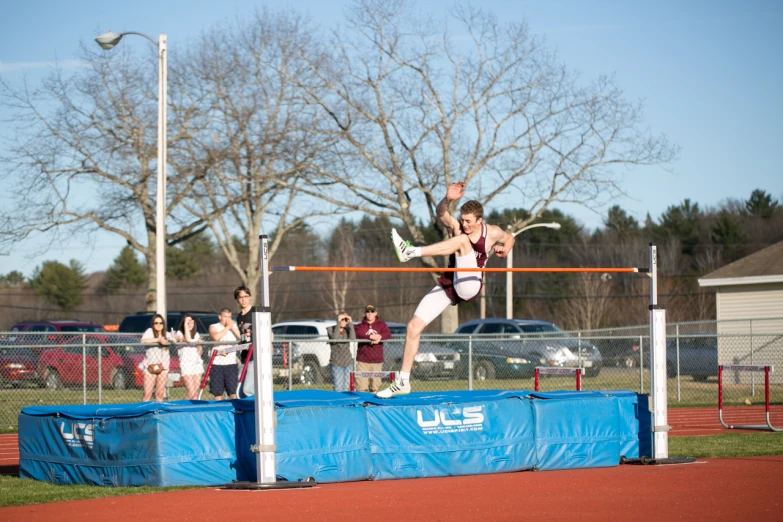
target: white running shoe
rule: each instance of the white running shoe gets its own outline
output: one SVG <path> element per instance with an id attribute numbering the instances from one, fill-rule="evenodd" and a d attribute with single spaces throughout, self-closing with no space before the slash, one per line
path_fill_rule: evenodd
<path id="1" fill-rule="evenodd" d="M 407 380 L 404 384 L 400 384 L 400 380 L 397 379 L 387 388 L 376 393 L 375 397 L 383 399 L 388 399 L 398 395 L 405 395 L 411 392 L 410 380 Z"/>
<path id="2" fill-rule="evenodd" d="M 391 230 L 391 239 L 392 239 L 395 251 L 400 262 L 406 262 L 412 258 L 413 258 L 413 247 L 409 241 L 402 239 L 394 228 Z"/>

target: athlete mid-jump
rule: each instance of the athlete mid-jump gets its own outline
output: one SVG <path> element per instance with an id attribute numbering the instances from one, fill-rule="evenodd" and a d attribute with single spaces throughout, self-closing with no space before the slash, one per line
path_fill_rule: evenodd
<path id="1" fill-rule="evenodd" d="M 461 205 L 459 221 L 449 213 L 449 203 L 462 197 L 465 192 L 465 181 L 460 181 L 450 185 L 445 197 L 438 205 L 436 210 L 438 218 L 448 231 L 449 239 L 428 246 L 414 247 L 399 236 L 396 230 L 392 229 L 391 235 L 395 250 L 400 261 L 405 262 L 414 257 L 449 255 L 449 267 L 462 268 L 484 268 L 490 252 L 503 259 L 514 244 L 514 237 L 499 227 L 483 223 L 483 206 L 478 201 L 472 200 Z M 378 392 L 376 397 L 387 398 L 410 393 L 410 374 L 414 360 L 419 348 L 421 334 L 425 327 L 443 312 L 448 306 L 472 300 L 480 294 L 483 272 L 458 272 L 446 272 L 438 279 L 438 283 L 422 300 L 408 323 L 401 370 L 393 383 L 387 388 Z"/>

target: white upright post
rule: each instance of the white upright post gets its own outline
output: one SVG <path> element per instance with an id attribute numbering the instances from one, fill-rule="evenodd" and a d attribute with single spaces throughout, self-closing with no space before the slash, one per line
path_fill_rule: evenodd
<path id="1" fill-rule="evenodd" d="M 252 324 L 252 338 L 254 349 L 255 371 L 254 375 L 255 385 L 255 419 L 257 442 L 253 449 L 256 454 L 257 474 L 257 484 L 276 483 L 276 468 L 275 455 L 276 451 L 275 436 L 275 416 L 273 392 L 272 367 L 271 313 L 269 291 L 268 236 L 260 235 L 262 245 L 261 264 L 262 273 L 260 298 L 261 302 L 253 315 Z"/>
<path id="2" fill-rule="evenodd" d="M 167 34 L 160 34 L 158 42 L 159 65 L 158 80 L 157 171 L 156 216 L 156 312 L 167 318 L 166 282 L 165 271 L 166 221 L 167 208 L 166 210 L 167 122 Z"/>
<path id="3" fill-rule="evenodd" d="M 651 362 L 651 392 L 653 412 L 653 459 L 668 459 L 668 432 L 670 428 L 667 422 L 667 375 L 665 310 L 657 304 L 657 250 L 655 245 L 650 244 L 650 274 L 651 279 L 650 288 L 650 336 Z"/>

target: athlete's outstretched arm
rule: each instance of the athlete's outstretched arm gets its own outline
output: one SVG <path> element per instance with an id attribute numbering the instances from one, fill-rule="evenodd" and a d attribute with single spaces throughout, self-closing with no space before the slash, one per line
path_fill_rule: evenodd
<path id="1" fill-rule="evenodd" d="M 499 258 L 505 258 L 508 252 L 512 249 L 516 239 L 511 234 L 497 226 L 493 225 L 487 225 L 487 232 L 488 238 L 492 244 L 493 254 Z"/>
<path id="2" fill-rule="evenodd" d="M 456 235 L 459 228 L 459 222 L 449 211 L 449 202 L 460 199 L 465 192 L 465 181 L 458 181 L 450 185 L 444 198 L 438 205 L 436 209 L 436 213 L 438 218 L 441 222 L 449 231 L 452 236 Z"/>

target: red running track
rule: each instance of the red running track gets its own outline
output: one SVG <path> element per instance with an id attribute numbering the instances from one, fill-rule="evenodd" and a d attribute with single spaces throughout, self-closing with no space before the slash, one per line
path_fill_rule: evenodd
<path id="1" fill-rule="evenodd" d="M 403 522 L 434 521 L 518 521 L 522 520 L 575 521 L 632 520 L 636 521 L 707 520 L 714 522 L 726 520 L 780 521 L 783 511 L 783 454 L 782 456 L 702 460 L 692 464 L 657 466 L 626 465 L 610 468 L 514 473 L 374 482 L 370 481 L 319 485 L 309 489 L 266 491 L 233 491 L 208 488 L 162 493 L 0 508 L 0 520 L 11 522 L 81 520 L 117 522 L 147 520 L 157 522 L 180 521 L 316 521 L 391 520 Z"/>
<path id="2" fill-rule="evenodd" d="M 673 429 L 669 432 L 671 436 L 698 436 L 713 435 L 722 433 L 745 432 L 759 432 L 755 430 L 729 430 L 722 427 L 719 421 L 717 406 L 705 408 L 668 408 L 668 423 Z M 748 425 L 765 424 L 765 411 L 764 406 L 733 406 L 724 408 L 723 413 L 725 423 L 731 425 Z M 772 406 L 770 413 L 770 419 L 773 427 L 783 427 L 783 406 Z"/>

